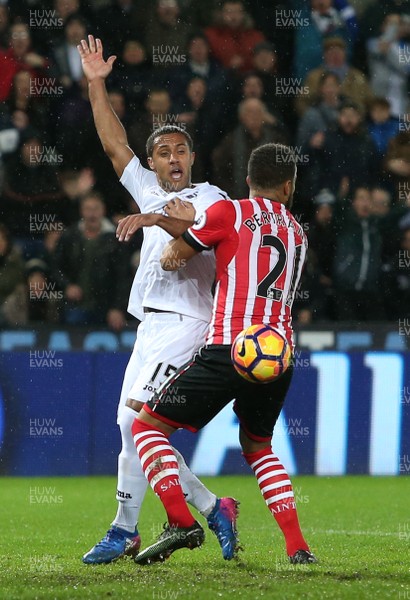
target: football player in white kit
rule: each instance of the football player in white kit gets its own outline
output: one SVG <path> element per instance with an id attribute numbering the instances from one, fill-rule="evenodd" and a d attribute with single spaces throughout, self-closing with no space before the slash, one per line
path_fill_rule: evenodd
<path id="1" fill-rule="evenodd" d="M 207 207 L 227 196 L 219 188 L 208 183 L 191 184 L 191 168 L 194 161 L 191 137 L 177 126 L 166 126 L 154 132 L 147 141 L 148 162 L 151 170 L 145 169 L 129 147 L 125 131 L 108 101 L 105 83 L 115 60 L 113 56 L 104 61 L 101 41 L 90 35 L 78 47 L 89 86 L 89 94 L 96 128 L 103 147 L 122 183 L 130 193 L 143 213 L 154 213 L 151 218 L 166 221 L 164 230 L 157 227 L 145 228 L 140 263 L 131 289 L 128 311 L 141 321 L 134 348 L 125 372 L 118 410 L 118 422 L 122 437 L 122 448 L 118 461 L 117 513 L 105 537 L 82 557 L 85 564 L 109 563 L 125 555 L 136 556 L 141 542 L 136 526 L 147 483 L 132 439 L 131 428 L 136 414 L 163 380 L 191 357 L 193 352 L 203 344 L 211 317 L 212 302 L 211 289 L 215 274 L 215 263 L 213 253 L 201 253 L 182 271 L 162 271 L 159 260 L 164 245 L 171 239 L 169 233 L 178 237 L 181 232 L 173 229 L 176 220 L 163 216 L 165 206 L 170 207 L 176 196 L 187 203 L 186 214 L 192 218 L 195 213 L 201 214 Z M 181 455 L 177 452 L 181 482 L 186 498 L 207 519 L 209 527 L 217 536 L 225 559 L 230 560 L 235 554 L 238 546 L 236 529 L 237 503 L 233 498 L 217 498 L 190 471 Z M 139 217 L 134 215 L 126 218 L 127 240 L 132 231 L 132 220 Z M 175 402 L 183 402 L 183 398 L 175 398 Z"/>

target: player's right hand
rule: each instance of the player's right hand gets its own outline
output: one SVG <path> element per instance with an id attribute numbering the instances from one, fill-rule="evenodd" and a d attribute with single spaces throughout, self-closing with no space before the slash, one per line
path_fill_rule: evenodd
<path id="1" fill-rule="evenodd" d="M 187 201 L 183 201 L 176 197 L 168 202 L 164 207 L 164 211 L 167 216 L 176 218 L 181 220 L 185 220 L 191 222 L 195 221 L 195 216 L 196 212 L 194 207 L 192 203 Z"/>
<path id="2" fill-rule="evenodd" d="M 111 73 L 113 65 L 116 59 L 116 56 L 110 56 L 105 62 L 103 58 L 103 49 L 101 39 L 95 39 L 93 35 L 88 35 L 88 44 L 86 40 L 81 40 L 81 44 L 78 45 L 77 48 L 80 54 L 84 73 L 89 83 L 96 79 L 104 79 Z"/>
<path id="3" fill-rule="evenodd" d="M 150 227 L 156 225 L 162 216 L 156 213 L 148 213 L 146 214 L 140 214 L 130 215 L 120 220 L 117 227 L 116 234 L 117 239 L 121 242 L 128 241 L 137 230 L 143 227 Z"/>

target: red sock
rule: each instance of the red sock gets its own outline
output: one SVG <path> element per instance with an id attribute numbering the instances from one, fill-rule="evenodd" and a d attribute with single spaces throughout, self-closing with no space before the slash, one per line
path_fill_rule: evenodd
<path id="1" fill-rule="evenodd" d="M 184 497 L 179 477 L 179 469 L 177 460 L 167 437 L 158 429 L 135 418 L 132 428 L 134 441 L 145 475 L 153 490 L 159 497 L 163 504 L 168 516 L 169 525 L 175 527 L 190 527 L 195 521 L 188 508 Z"/>
<path id="2" fill-rule="evenodd" d="M 256 452 L 243 455 L 253 470 L 258 481 L 261 492 L 270 511 L 284 534 L 288 556 L 293 556 L 299 549 L 310 550 L 302 534 L 298 519 L 296 506 L 292 486 L 287 473 L 283 466 L 270 447 Z"/>

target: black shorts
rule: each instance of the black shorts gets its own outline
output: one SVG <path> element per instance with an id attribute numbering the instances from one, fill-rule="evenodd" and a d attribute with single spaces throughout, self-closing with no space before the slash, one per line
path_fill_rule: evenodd
<path id="1" fill-rule="evenodd" d="M 293 369 L 291 365 L 280 378 L 271 383 L 261 384 L 248 382 L 237 373 L 232 364 L 230 355 L 231 345 L 210 345 L 200 349 L 193 359 L 181 367 L 163 383 L 144 406 L 147 412 L 161 421 L 176 428 L 184 428 L 195 432 L 202 428 L 216 416 L 231 400 L 235 399 L 234 410 L 245 433 L 254 441 L 265 441 L 270 440 L 292 378 Z"/>

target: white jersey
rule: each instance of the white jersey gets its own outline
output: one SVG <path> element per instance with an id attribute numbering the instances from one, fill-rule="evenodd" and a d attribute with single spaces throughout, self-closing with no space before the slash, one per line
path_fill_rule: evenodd
<path id="1" fill-rule="evenodd" d="M 181 271 L 164 271 L 160 264 L 160 257 L 166 244 L 173 238 L 158 226 L 145 228 L 139 266 L 134 279 L 129 298 L 128 312 L 140 320 L 144 318 L 143 307 L 178 313 L 209 322 L 211 317 L 213 299 L 211 293 L 211 289 L 215 276 L 215 259 L 213 251 L 197 254 Z M 135 155 L 123 171 L 120 181 L 138 204 L 142 213 L 158 212 L 172 199 L 176 197 L 192 202 L 198 216 L 214 203 L 228 197 L 219 187 L 204 182 L 177 192 L 166 193 L 159 185 L 155 173 L 143 167 Z"/>

